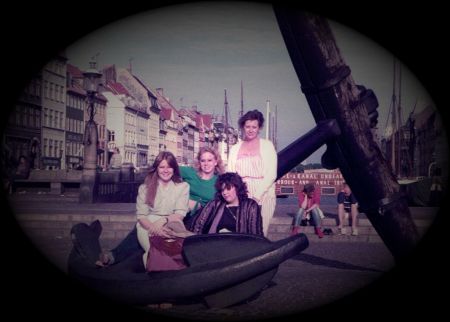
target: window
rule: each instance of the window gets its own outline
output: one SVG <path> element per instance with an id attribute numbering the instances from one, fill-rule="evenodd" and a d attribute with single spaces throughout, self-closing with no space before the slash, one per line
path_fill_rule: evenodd
<path id="1" fill-rule="evenodd" d="M 26 126 L 26 107 L 22 106 L 20 109 L 20 123 L 18 123 L 22 126 Z"/>
<path id="2" fill-rule="evenodd" d="M 29 107 L 27 107 L 26 110 L 26 116 L 27 120 L 26 122 L 27 126 L 32 127 L 33 125 L 32 121 L 33 122 L 32 118 L 33 108 Z"/>
<path id="3" fill-rule="evenodd" d="M 38 127 L 38 129 L 41 125 L 41 111 L 37 110 L 35 111 L 36 113 L 36 127 Z"/>
<path id="4" fill-rule="evenodd" d="M 336 190 L 335 187 L 321 187 L 321 194 L 324 195 L 334 195 L 336 194 Z"/>
<path id="5" fill-rule="evenodd" d="M 48 126 L 48 108 L 44 108 L 44 121 L 43 125 L 46 126 Z"/>
<path id="6" fill-rule="evenodd" d="M 280 190 L 281 194 L 294 194 L 294 188 L 292 187 L 281 187 Z"/>
<path id="7" fill-rule="evenodd" d="M 43 155 L 46 156 L 47 156 L 47 143 L 48 141 L 45 137 L 44 142 L 44 148 Z"/>
<path id="8" fill-rule="evenodd" d="M 30 107 L 27 108 L 28 116 L 28 126 L 31 128 L 35 127 L 34 124 L 34 108 Z"/>
<path id="9" fill-rule="evenodd" d="M 48 96 L 49 94 L 48 95 L 49 88 L 48 88 L 49 86 L 48 81 L 44 81 L 44 97 L 46 98 L 50 97 Z"/>
<path id="10" fill-rule="evenodd" d="M 41 84 L 40 80 L 37 80 L 36 83 L 36 96 L 39 97 L 41 96 Z"/>
<path id="11" fill-rule="evenodd" d="M 59 119 L 58 117 L 59 113 L 58 111 L 55 111 L 54 123 L 54 127 L 57 128 L 59 127 L 58 123 Z"/>

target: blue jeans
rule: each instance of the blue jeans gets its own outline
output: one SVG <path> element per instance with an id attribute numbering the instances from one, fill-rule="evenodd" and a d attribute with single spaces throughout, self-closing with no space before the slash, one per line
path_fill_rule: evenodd
<path id="1" fill-rule="evenodd" d="M 138 251 L 144 251 L 139 243 L 137 236 L 137 229 L 135 225 L 133 229 L 125 238 L 125 239 L 121 241 L 121 243 L 111 250 L 115 262 L 119 262 L 123 260 L 132 254 Z"/>
<path id="2" fill-rule="evenodd" d="M 316 207 L 315 209 L 312 209 L 310 213 L 310 217 L 312 221 L 314 227 L 319 227 L 320 225 L 321 220 L 320 217 L 319 212 Z M 300 226 L 300 224 L 302 220 L 305 215 L 305 209 L 301 208 L 300 207 L 296 214 L 293 221 L 293 226 Z"/>

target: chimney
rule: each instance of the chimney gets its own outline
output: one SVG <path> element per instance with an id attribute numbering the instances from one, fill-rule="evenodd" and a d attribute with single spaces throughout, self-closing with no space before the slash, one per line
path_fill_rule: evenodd
<path id="1" fill-rule="evenodd" d="M 156 88 L 157 93 L 161 96 L 164 97 L 163 88 Z"/>

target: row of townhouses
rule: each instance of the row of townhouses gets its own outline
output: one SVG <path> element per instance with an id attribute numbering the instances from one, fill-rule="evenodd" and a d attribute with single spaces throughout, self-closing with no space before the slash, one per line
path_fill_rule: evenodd
<path id="1" fill-rule="evenodd" d="M 197 153 L 202 146 L 212 146 L 218 149 L 226 163 L 229 146 L 237 141 L 238 131 L 223 124 L 224 117 L 201 113 L 196 106 L 190 108 L 173 106 L 168 97 L 165 96 L 162 88 L 152 88 L 128 70 L 111 65 L 103 68 L 101 85 L 94 101 L 95 111 L 94 119 L 97 124 L 99 136 L 98 161 L 99 168 L 106 169 L 113 150 L 118 147 L 124 163 L 131 163 L 135 167 L 141 167 L 152 163 L 159 152 L 166 150 L 173 152 L 180 164 L 192 165 Z M 79 68 L 68 63 L 65 55 L 61 55 L 48 62 L 23 91 L 10 115 L 3 139 L 3 147 L 11 159 L 18 160 L 21 155 L 28 157 L 32 168 L 37 169 L 75 169 L 83 167 L 83 143 L 85 124 L 89 119 L 86 93 L 83 87 L 83 73 Z"/>

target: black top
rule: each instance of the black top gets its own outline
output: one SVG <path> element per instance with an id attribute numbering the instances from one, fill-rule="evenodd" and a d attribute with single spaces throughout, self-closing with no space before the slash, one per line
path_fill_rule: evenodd
<path id="1" fill-rule="evenodd" d="M 236 218 L 238 206 L 233 206 L 229 207 L 225 207 L 225 210 L 217 228 L 217 232 L 224 228 L 232 232 L 236 232 Z"/>
<path id="2" fill-rule="evenodd" d="M 344 192 L 339 192 L 337 199 L 338 204 L 344 204 L 344 209 L 346 212 L 350 212 L 351 210 L 351 205 L 357 203 L 357 201 L 353 194 L 351 193 L 350 195 L 346 196 Z"/>

